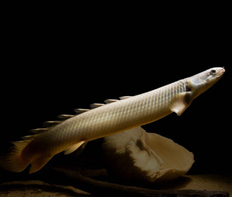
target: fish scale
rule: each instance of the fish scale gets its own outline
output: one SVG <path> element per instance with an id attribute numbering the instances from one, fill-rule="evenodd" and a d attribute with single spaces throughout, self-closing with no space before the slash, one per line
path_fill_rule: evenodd
<path id="1" fill-rule="evenodd" d="M 224 68 L 218 68 L 220 67 L 210 69 L 196 75 L 178 81 L 154 90 L 132 97 L 121 97 L 121 100 L 109 99 L 105 100 L 105 105 L 97 103 L 91 105 L 92 110 L 84 109 L 80 109 L 76 110 L 78 115 L 62 115 L 60 116 L 63 121 L 49 121 L 44 124 L 49 128 L 33 130 L 38 134 L 31 136 L 26 136 L 24 141 L 15 142 L 13 148 L 9 154 L 3 155 L 0 159 L 0 166 L 5 169 L 10 171 L 19 172 L 25 169 L 31 163 L 30 173 L 38 171 L 55 155 L 63 151 L 67 154 L 71 153 L 87 142 L 96 139 L 144 125 L 162 118 L 174 112 L 178 115 L 180 115 L 186 110 L 193 100 L 219 80 L 225 71 Z"/>

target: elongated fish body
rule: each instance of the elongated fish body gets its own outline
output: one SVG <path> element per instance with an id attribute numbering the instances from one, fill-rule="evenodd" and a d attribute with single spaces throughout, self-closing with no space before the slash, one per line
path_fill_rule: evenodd
<path id="1" fill-rule="evenodd" d="M 36 172 L 40 169 L 56 154 L 66 150 L 66 154 L 71 153 L 83 144 L 89 141 L 141 126 L 155 121 L 168 115 L 173 112 L 181 115 L 194 99 L 210 87 L 219 80 L 225 71 L 224 68 L 213 68 L 188 78 L 180 80 L 165 86 L 139 95 L 116 101 L 114 100 L 106 100 L 106 104 L 93 104 L 94 109 L 85 112 L 74 116 L 70 116 L 70 118 L 56 125 L 49 128 L 44 132 L 31 136 L 26 136 L 24 141 L 14 142 L 14 146 L 10 153 L 3 156 L 0 160 L 0 164 L 4 169 L 16 172 L 19 172 L 23 170 L 31 163 L 30 173 Z"/>

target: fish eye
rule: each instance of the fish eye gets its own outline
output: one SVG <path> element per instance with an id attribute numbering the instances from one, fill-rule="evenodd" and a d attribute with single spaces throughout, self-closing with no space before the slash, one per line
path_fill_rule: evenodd
<path id="1" fill-rule="evenodd" d="M 216 74 L 216 70 L 212 69 L 210 72 L 211 75 L 215 75 Z"/>

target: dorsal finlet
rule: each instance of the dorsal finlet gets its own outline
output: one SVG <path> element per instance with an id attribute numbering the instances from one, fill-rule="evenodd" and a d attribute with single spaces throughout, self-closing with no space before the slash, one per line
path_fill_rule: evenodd
<path id="1" fill-rule="evenodd" d="M 91 109 L 87 109 L 80 108 L 73 110 L 77 113 L 75 114 L 79 114 L 89 111 Z"/>
<path id="2" fill-rule="evenodd" d="M 118 98 L 120 98 L 120 100 L 122 100 L 127 99 L 133 97 L 131 96 L 122 96 Z"/>
<path id="3" fill-rule="evenodd" d="M 57 117 L 62 120 L 66 120 L 70 118 L 74 117 L 74 115 L 64 114 L 60 114 L 62 115 L 58 115 Z"/>
<path id="4" fill-rule="evenodd" d="M 91 109 L 97 108 L 105 105 L 106 104 L 100 103 L 94 103 L 90 105 Z"/>
<path id="5" fill-rule="evenodd" d="M 106 99 L 104 102 L 107 104 L 119 101 L 118 99 Z"/>
<path id="6" fill-rule="evenodd" d="M 21 138 L 21 139 L 26 140 L 30 140 L 35 138 L 35 137 L 34 133 L 33 135 L 29 135 L 22 137 Z"/>
<path id="7" fill-rule="evenodd" d="M 36 128 L 38 129 L 33 129 L 29 131 L 32 133 L 37 134 L 48 131 L 48 128 Z"/>
<path id="8" fill-rule="evenodd" d="M 47 127 L 51 127 L 61 123 L 63 121 L 47 121 L 42 124 Z"/>

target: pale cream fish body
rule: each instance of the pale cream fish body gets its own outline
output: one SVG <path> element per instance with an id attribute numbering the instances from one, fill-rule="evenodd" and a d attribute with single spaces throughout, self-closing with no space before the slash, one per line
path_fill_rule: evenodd
<path id="1" fill-rule="evenodd" d="M 190 104 L 194 98 L 195 98 L 206 90 L 219 80 L 225 71 L 223 68 L 213 68 L 199 74 L 178 81 L 152 91 L 131 97 L 125 97 L 120 100 L 115 100 L 111 99 L 104 101 L 108 104 L 92 104 L 92 110 L 79 109 L 78 112 L 84 112 L 75 116 L 71 115 L 63 115 L 60 117 L 66 120 L 56 125 L 57 121 L 52 121 L 49 123 L 55 125 L 47 129 L 38 129 L 46 131 L 36 135 L 30 136 L 26 136 L 23 141 L 15 142 L 13 150 L 8 154 L 1 157 L 0 164 L 4 169 L 16 172 L 19 172 L 23 170 L 30 164 L 32 164 L 30 171 L 32 173 L 39 170 L 56 154 L 65 150 L 67 155 L 68 154 L 74 151 L 84 143 L 99 138 L 111 135 L 120 132 L 144 125 L 148 123 L 153 122 L 168 115 L 173 112 L 181 115 Z"/>

